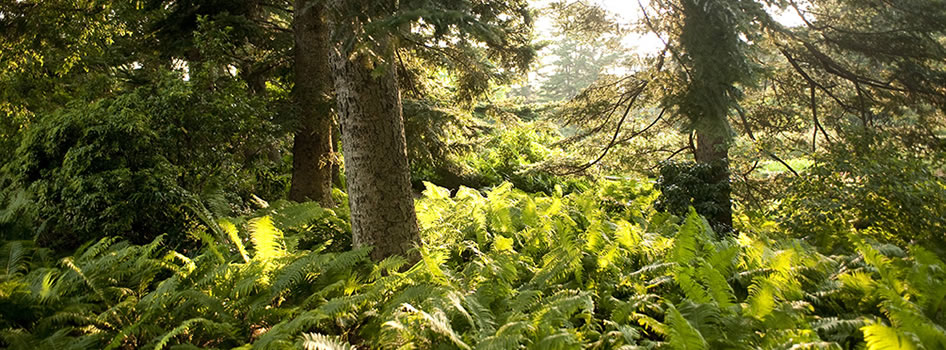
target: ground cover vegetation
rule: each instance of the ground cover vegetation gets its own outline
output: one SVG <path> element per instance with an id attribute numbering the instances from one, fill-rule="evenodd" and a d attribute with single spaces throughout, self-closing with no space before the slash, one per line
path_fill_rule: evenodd
<path id="1" fill-rule="evenodd" d="M 946 60 L 946 4 L 941 0 L 737 0 L 654 0 L 637 2 L 616 14 L 608 1 L 449 0 L 33 1 L 0 2 L 0 348 L 26 349 L 946 349 Z M 637 34 L 659 43 L 652 51 L 627 47 Z"/>

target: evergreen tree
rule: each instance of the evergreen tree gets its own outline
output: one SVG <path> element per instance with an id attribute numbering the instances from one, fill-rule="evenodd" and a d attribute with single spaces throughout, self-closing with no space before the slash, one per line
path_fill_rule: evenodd
<path id="1" fill-rule="evenodd" d="M 294 135 L 293 148 L 293 166 L 289 199 L 297 201 L 314 200 L 326 207 L 334 207 L 331 195 L 333 174 L 333 166 L 336 162 L 334 151 L 332 100 L 332 75 L 329 59 L 329 28 L 325 22 L 324 5 L 322 1 L 304 0 L 296 0 L 295 5 L 293 27 L 295 45 L 293 50 L 294 64 L 294 85 L 293 96 L 295 111 L 299 125 Z"/>
<path id="2" fill-rule="evenodd" d="M 554 38 L 546 54 L 553 56 L 555 61 L 549 63 L 550 73 L 543 74 L 540 70 L 542 80 L 539 93 L 545 101 L 555 101 L 571 99 L 608 73 L 607 71 L 619 64 L 624 55 L 620 39 L 626 34 L 607 11 L 599 7 L 582 2 L 557 2 L 550 5 L 548 11 L 552 12 L 554 23 Z"/>
<path id="3" fill-rule="evenodd" d="M 413 246 L 419 243 L 419 234 L 411 190 L 400 96 L 397 84 L 397 66 L 393 64 L 395 44 L 393 36 L 386 28 L 378 28 L 372 25 L 392 16 L 397 9 L 395 1 L 371 0 L 338 0 L 327 3 L 333 13 L 330 27 L 333 41 L 330 49 L 338 112 L 345 149 L 345 166 L 352 220 L 352 239 L 354 247 L 373 246 L 372 257 L 379 260 L 391 255 L 407 255 Z"/>
<path id="4" fill-rule="evenodd" d="M 337 104 L 345 153 L 345 166 L 352 220 L 353 243 L 356 247 L 372 245 L 372 258 L 381 259 L 394 254 L 406 255 L 419 240 L 410 182 L 410 170 L 407 157 L 399 79 L 397 49 L 402 45 L 423 53 L 425 58 L 448 67 L 465 67 L 456 71 L 458 94 L 471 98 L 488 90 L 491 76 L 500 77 L 522 71 L 532 60 L 535 51 L 529 44 L 531 21 L 527 3 L 521 0 L 476 2 L 465 0 L 438 2 L 423 0 L 397 2 L 396 1 L 329 1 L 332 45 L 330 49 Z M 472 54 L 472 58 L 457 54 Z"/>
<path id="5" fill-rule="evenodd" d="M 731 231 L 732 221 L 730 190 L 728 184 L 730 180 L 729 150 L 732 134 L 728 117 L 740 94 L 735 85 L 749 77 L 749 68 L 743 49 L 744 43 L 739 36 L 739 10 L 732 2 L 711 0 L 682 0 L 683 25 L 679 37 L 680 45 L 683 51 L 682 63 L 687 84 L 685 90 L 670 100 L 689 121 L 689 126 L 696 135 L 694 157 L 696 161 L 712 169 L 703 180 L 717 189 L 711 198 L 716 207 L 712 213 L 705 213 L 716 227 Z"/>

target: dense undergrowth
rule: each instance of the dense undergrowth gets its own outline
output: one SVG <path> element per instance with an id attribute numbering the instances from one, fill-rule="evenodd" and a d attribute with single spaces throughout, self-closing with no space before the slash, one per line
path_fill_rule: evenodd
<path id="1" fill-rule="evenodd" d="M 197 250 L 171 251 L 160 238 L 147 245 L 135 245 L 112 238 L 101 239 L 60 260 L 28 241 L 7 242 L 0 250 L 0 346 L 18 349 L 86 349 L 289 348 L 328 349 L 372 348 L 425 349 L 638 349 L 946 349 L 946 266 L 939 256 L 915 245 L 906 248 L 864 240 L 855 229 L 833 233 L 847 242 L 827 255 L 788 234 L 774 222 L 742 215 L 736 222 L 738 235 L 718 235 L 694 212 L 683 218 L 655 211 L 653 203 L 658 195 L 648 182 L 605 182 L 595 189 L 568 194 L 534 195 L 516 190 L 508 184 L 483 192 L 462 187 L 455 193 L 429 184 L 417 206 L 424 241 L 416 265 L 398 256 L 374 264 L 364 250 L 348 250 L 334 242 L 311 242 L 312 230 L 345 234 L 346 214 L 318 208 L 313 204 L 275 203 L 245 218 L 213 219 L 202 213 L 204 224 L 190 233 L 203 244 Z"/>

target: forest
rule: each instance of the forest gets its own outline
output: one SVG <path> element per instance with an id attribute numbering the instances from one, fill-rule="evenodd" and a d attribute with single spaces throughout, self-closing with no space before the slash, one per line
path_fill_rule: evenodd
<path id="1" fill-rule="evenodd" d="M 946 0 L 0 0 L 0 349 L 674 349 L 946 349 Z"/>

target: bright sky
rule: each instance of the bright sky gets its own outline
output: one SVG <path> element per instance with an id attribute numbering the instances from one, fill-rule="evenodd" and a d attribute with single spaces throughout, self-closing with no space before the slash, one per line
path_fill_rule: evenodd
<path id="1" fill-rule="evenodd" d="M 613 0 L 582 0 L 597 4 L 619 17 L 621 25 L 634 25 L 642 18 L 641 4 L 649 9 L 650 0 Z M 625 47 L 632 50 L 641 55 L 650 55 L 658 53 L 665 45 L 655 33 L 640 34 L 636 33 L 631 33 L 622 40 Z M 555 69 L 551 64 L 556 60 L 554 56 L 540 54 L 540 60 L 544 66 L 537 71 L 529 72 L 527 85 L 539 84 L 541 74 L 546 74 Z M 782 11 L 770 10 L 776 19 L 783 24 L 789 26 L 800 26 L 803 22 L 794 11 Z M 552 29 L 552 21 L 540 14 L 536 20 L 536 31 L 540 39 L 549 40 L 555 39 L 551 36 Z M 542 9 L 555 0 L 529 0 L 533 7 L 537 9 Z M 630 67 L 613 67 L 611 73 L 622 73 L 627 71 Z M 805 4 L 805 0 L 800 1 Z"/>
<path id="2" fill-rule="evenodd" d="M 622 24 L 630 24 L 635 23 L 642 17 L 641 13 L 640 4 L 646 7 L 649 5 L 649 0 L 610 0 L 585 0 L 597 4 L 622 18 Z M 646 35 L 630 34 L 624 41 L 625 46 L 629 48 L 634 48 L 639 52 L 644 53 L 655 52 L 664 46 L 657 36 L 651 33 Z M 782 12 L 772 11 L 778 21 L 789 26 L 793 26 L 802 24 L 802 22 L 795 12 L 789 11 Z M 540 17 L 537 23 L 536 29 L 540 32 L 542 37 L 547 37 L 546 33 L 551 32 L 551 24 L 549 20 Z M 530 0 L 535 8 L 543 8 L 553 0 Z"/>

